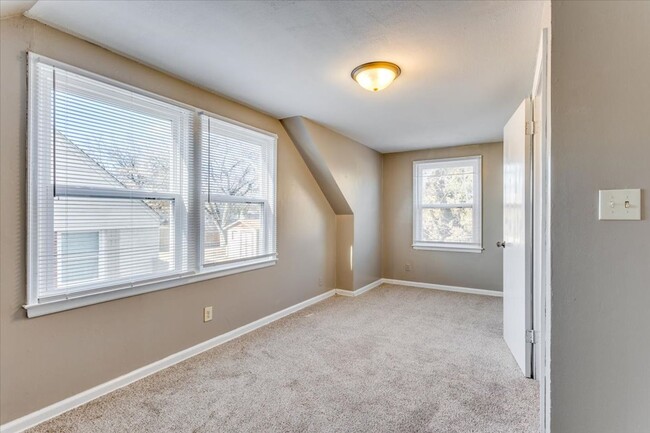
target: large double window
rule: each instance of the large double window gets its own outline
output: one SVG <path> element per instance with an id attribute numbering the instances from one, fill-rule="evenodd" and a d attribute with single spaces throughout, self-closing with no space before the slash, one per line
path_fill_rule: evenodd
<path id="1" fill-rule="evenodd" d="M 29 55 L 29 232 L 28 313 L 32 316 L 172 286 L 192 281 L 275 264 L 275 135 L 207 114 L 197 109 L 135 89 L 34 54 Z"/>
<path id="2" fill-rule="evenodd" d="M 413 168 L 413 248 L 418 249 L 444 250 L 468 252 L 478 252 L 482 251 L 481 228 L 481 156 L 420 161 L 415 161 Z"/>

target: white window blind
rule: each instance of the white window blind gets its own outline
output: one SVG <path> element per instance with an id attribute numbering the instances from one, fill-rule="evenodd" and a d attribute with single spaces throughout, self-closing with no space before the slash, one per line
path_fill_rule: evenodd
<path id="1" fill-rule="evenodd" d="M 201 170 L 201 205 L 203 230 L 202 247 L 202 266 L 206 268 L 215 267 L 226 267 L 231 263 L 260 260 L 276 255 L 275 212 L 275 137 L 203 114 L 201 118 L 201 137 L 202 147 Z"/>
<path id="2" fill-rule="evenodd" d="M 32 96 L 30 160 L 35 198 L 34 209 L 35 219 L 30 229 L 37 251 L 33 269 L 39 299 L 131 286 L 144 281 L 182 273 L 188 270 L 186 213 L 189 200 L 189 162 L 191 155 L 192 112 L 187 109 L 57 67 L 45 62 L 32 62 Z M 92 246 L 87 234 L 90 230 L 93 234 Z"/>
<path id="3" fill-rule="evenodd" d="M 28 300 L 26 307 L 30 317 L 265 266 L 275 264 L 275 173 L 276 135 L 202 113 L 198 110 L 35 54 L 29 53 L 29 161 Z"/>
<path id="4" fill-rule="evenodd" d="M 458 251 L 471 251 L 480 252 L 482 243 L 481 228 L 481 156 L 468 157 L 414 162 L 413 247 L 421 249 L 446 249 Z"/>

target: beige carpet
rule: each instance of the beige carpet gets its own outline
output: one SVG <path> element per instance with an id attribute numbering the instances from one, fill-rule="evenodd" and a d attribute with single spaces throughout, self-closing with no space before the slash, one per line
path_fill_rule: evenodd
<path id="1" fill-rule="evenodd" d="M 384 285 L 356 298 L 334 297 L 263 328 L 128 386 L 39 426 L 29 432 L 194 432 L 431 432 L 524 433 L 537 431 L 538 417 L 537 383 L 522 377 L 501 336 L 501 298 Z"/>

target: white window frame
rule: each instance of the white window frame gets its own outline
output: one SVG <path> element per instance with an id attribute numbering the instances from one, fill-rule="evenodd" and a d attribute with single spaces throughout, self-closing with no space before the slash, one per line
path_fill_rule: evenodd
<path id="1" fill-rule="evenodd" d="M 412 248 L 418 250 L 425 250 L 478 253 L 483 252 L 482 240 L 482 155 L 473 156 L 415 161 L 413 163 L 413 235 Z M 421 204 L 422 186 L 421 182 L 422 178 L 421 174 L 424 169 L 431 168 L 449 168 L 463 166 L 474 166 L 473 202 L 465 204 Z M 473 241 L 469 243 L 463 243 L 428 241 L 421 239 L 421 211 L 427 208 L 473 208 Z"/>
<path id="2" fill-rule="evenodd" d="M 277 251 L 270 255 L 239 261 L 218 267 L 202 267 L 202 234 L 200 184 L 201 144 L 199 115 L 204 114 L 273 137 L 272 159 L 275 168 L 277 157 L 277 135 L 245 124 L 123 83 L 29 51 L 28 56 L 28 127 L 27 139 L 28 155 L 28 228 L 27 257 L 27 303 L 23 306 L 29 317 L 35 317 L 108 301 L 175 287 L 195 282 L 273 266 L 278 262 Z M 184 108 L 192 112 L 194 120 L 188 145 L 194 148 L 193 160 L 189 162 L 189 203 L 185 203 L 181 195 L 170 193 L 155 193 L 153 197 L 150 192 L 92 187 L 68 187 L 56 192 L 58 196 L 72 197 L 146 199 L 171 200 L 175 219 L 182 222 L 177 225 L 175 234 L 177 241 L 177 254 L 193 253 L 193 263 L 188 263 L 189 270 L 184 272 L 174 271 L 126 285 L 118 283 L 81 291 L 49 296 L 40 296 L 38 289 L 38 271 L 37 212 L 53 212 L 53 194 L 54 184 L 50 186 L 52 193 L 45 208 L 39 202 L 38 190 L 39 174 L 36 163 L 38 142 L 37 129 L 37 117 L 36 62 L 42 63 L 107 84 Z M 180 238 L 186 234 L 188 241 L 187 252 L 180 248 Z M 275 237 L 276 213 L 272 212 L 272 221 Z M 273 186 L 277 190 L 277 171 L 274 171 Z M 193 230 L 189 230 L 189 220 L 194 221 Z M 175 264 L 181 263 L 178 256 Z"/>

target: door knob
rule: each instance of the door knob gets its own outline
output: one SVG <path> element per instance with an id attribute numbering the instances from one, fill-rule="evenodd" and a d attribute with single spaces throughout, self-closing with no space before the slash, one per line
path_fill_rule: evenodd
<path id="1" fill-rule="evenodd" d="M 496 244 L 497 247 L 500 247 L 505 248 L 506 246 L 506 242 L 504 241 L 498 241 Z"/>

